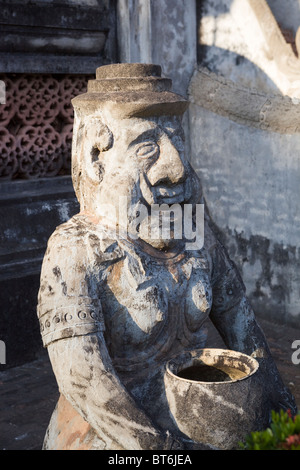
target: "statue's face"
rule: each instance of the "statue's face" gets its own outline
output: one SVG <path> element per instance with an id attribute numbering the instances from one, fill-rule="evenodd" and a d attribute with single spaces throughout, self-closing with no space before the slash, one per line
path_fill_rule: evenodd
<path id="1" fill-rule="evenodd" d="M 180 120 L 177 116 L 148 119 L 136 118 L 106 121 L 106 125 L 111 132 L 110 137 L 104 137 L 103 149 L 108 146 L 104 142 L 110 139 L 111 149 L 95 152 L 95 143 L 90 135 L 84 149 L 86 163 L 89 168 L 88 174 L 93 178 L 93 188 L 90 197 L 93 212 L 112 220 L 116 215 L 118 224 L 124 226 L 124 220 L 121 216 L 120 208 L 126 199 L 128 205 L 135 207 L 141 204 L 149 209 L 155 204 L 166 204 L 170 206 L 174 204 L 191 204 L 199 202 L 200 190 L 198 179 L 185 156 L 183 131 Z M 93 119 L 93 125 L 97 127 L 97 120 Z"/>

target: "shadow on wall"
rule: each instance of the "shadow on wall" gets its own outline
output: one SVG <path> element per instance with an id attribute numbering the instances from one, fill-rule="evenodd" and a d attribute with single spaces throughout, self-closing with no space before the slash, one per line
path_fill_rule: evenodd
<path id="1" fill-rule="evenodd" d="M 271 93 L 279 91 L 290 96 L 300 97 L 297 83 L 300 76 L 300 59 L 297 51 L 300 47 L 300 29 L 295 26 L 295 19 L 285 11 L 298 10 L 299 23 L 300 27 L 300 10 L 298 1 L 292 0 L 284 11 L 278 2 L 262 0 L 255 2 L 248 0 L 226 0 L 219 2 L 212 0 L 206 0 L 197 3 L 198 37 L 198 63 L 240 84 L 266 92 Z"/>
<path id="2" fill-rule="evenodd" d="M 235 52 L 215 46 L 211 46 L 201 45 L 198 57 L 198 64 L 212 72 L 221 76 L 228 78 L 240 86 L 245 87 L 269 94 L 281 94 L 280 90 L 273 81 L 260 67 L 256 65 L 244 56 Z"/>

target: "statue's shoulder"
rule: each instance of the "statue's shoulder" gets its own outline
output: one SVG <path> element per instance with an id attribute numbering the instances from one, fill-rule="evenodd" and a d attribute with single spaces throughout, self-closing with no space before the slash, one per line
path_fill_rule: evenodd
<path id="1" fill-rule="evenodd" d="M 105 232 L 100 225 L 97 225 L 91 222 L 89 218 L 83 214 L 80 213 L 75 215 L 67 221 L 58 226 L 49 238 L 48 245 L 52 246 L 57 244 L 63 246 L 71 247 L 78 246 L 82 244 L 86 244 L 88 239 L 93 239 L 98 236 L 100 238 L 106 238 Z"/>
<path id="2" fill-rule="evenodd" d="M 106 227 L 94 222 L 88 217 L 83 214 L 77 214 L 66 222 L 58 226 L 49 239 L 48 243 L 47 252 L 52 252 L 61 253 L 65 257 L 69 254 L 73 259 L 76 251 L 76 258 L 80 254 L 79 258 L 88 258 L 93 263 L 97 257 L 97 264 L 105 263 L 109 261 L 113 261 L 123 257 L 123 252 L 115 235 Z"/>
<path id="3" fill-rule="evenodd" d="M 50 237 L 48 244 L 52 245 L 57 243 L 62 244 L 67 243 L 68 246 L 72 245 L 72 243 L 76 244 L 85 238 L 88 232 L 88 226 L 85 222 L 84 218 L 79 214 L 75 214 L 72 218 L 56 227 L 56 228 Z"/>

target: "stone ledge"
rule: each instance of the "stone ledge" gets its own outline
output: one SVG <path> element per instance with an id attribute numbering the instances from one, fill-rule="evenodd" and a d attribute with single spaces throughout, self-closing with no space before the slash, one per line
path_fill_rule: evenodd
<path id="1" fill-rule="evenodd" d="M 300 100 L 281 95 L 268 95 L 253 89 L 245 88 L 236 84 L 232 81 L 214 73 L 205 68 L 200 67 L 194 74 L 191 81 L 189 91 L 189 99 L 191 103 L 202 107 L 224 117 L 226 117 L 240 124 L 274 132 L 284 134 L 293 134 L 300 133 Z"/>
<path id="2" fill-rule="evenodd" d="M 36 310 L 41 266 L 48 239 L 57 226 L 66 221 L 76 213 L 79 208 L 72 185 L 71 177 L 65 177 L 46 178 L 34 180 L 3 181 L 0 184 L 0 300 L 1 307 L 0 324 L 0 340 L 5 342 L 7 350 L 7 368 L 12 367 L 34 359 L 42 348 L 39 326 Z"/>
<path id="3" fill-rule="evenodd" d="M 0 181 L 0 201 L 13 198 L 22 199 L 26 196 L 32 195 L 30 196 L 38 198 L 42 195 L 46 197 L 51 194 L 57 195 L 59 193 L 63 193 L 70 195 L 74 193 L 71 178 L 70 176 L 59 176 L 61 177 L 41 178 L 33 180 L 9 180 Z"/>
<path id="4" fill-rule="evenodd" d="M 48 239 L 57 226 L 66 221 L 77 212 L 79 208 L 70 177 L 58 177 L 56 178 L 45 178 L 32 181 L 5 181 L 0 183 L 0 240 L 1 244 L 0 253 L 0 280 L 16 278 L 21 278 L 26 275 L 39 273 Z"/>

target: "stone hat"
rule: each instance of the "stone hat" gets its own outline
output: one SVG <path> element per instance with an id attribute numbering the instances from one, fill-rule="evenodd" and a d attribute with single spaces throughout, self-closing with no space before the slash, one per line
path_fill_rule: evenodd
<path id="1" fill-rule="evenodd" d="M 87 93 L 78 96 L 71 101 L 78 114 L 87 115 L 106 109 L 114 116 L 118 118 L 166 115 L 182 115 L 188 106 L 188 101 L 183 97 L 171 91 L 172 85 L 171 79 L 161 77 L 161 68 L 159 65 L 135 63 L 137 64 L 122 63 L 102 66 L 96 70 L 96 79 L 88 81 L 88 88 Z"/>

